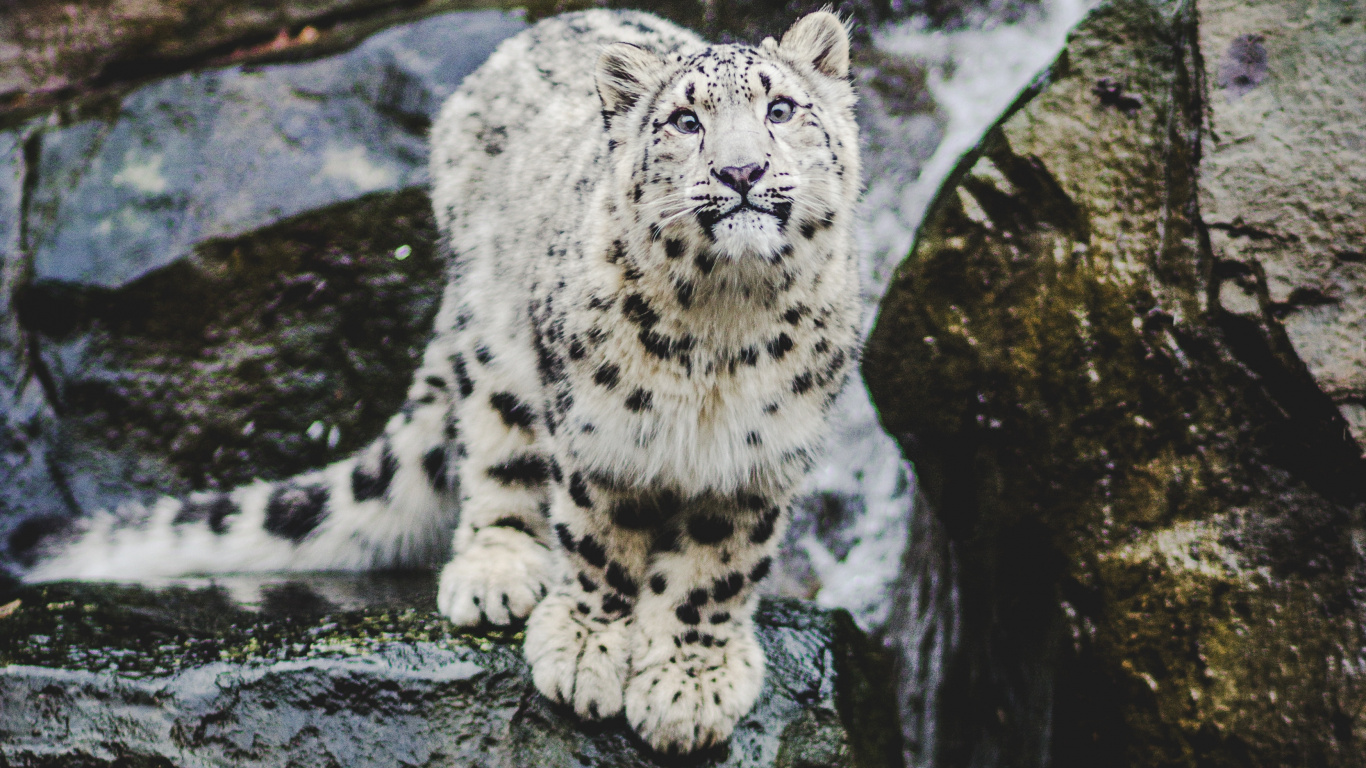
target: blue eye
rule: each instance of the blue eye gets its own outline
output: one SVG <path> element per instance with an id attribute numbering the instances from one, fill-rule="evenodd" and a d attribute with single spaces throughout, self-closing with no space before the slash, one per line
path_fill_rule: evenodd
<path id="1" fill-rule="evenodd" d="M 693 134 L 698 132 L 701 127 L 700 122 L 695 113 L 690 110 L 682 109 L 674 113 L 669 122 L 679 131 L 686 134 Z"/>
<path id="2" fill-rule="evenodd" d="M 795 111 L 795 104 L 790 99 L 784 98 L 779 98 L 770 103 L 768 110 L 768 118 L 770 122 L 777 123 L 784 123 L 791 119 Z"/>

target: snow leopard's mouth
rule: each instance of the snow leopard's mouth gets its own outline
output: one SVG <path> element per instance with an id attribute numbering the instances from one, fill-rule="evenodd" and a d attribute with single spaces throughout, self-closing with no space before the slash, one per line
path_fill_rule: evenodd
<path id="1" fill-rule="evenodd" d="M 709 209 L 698 212 L 697 217 L 704 228 L 710 234 L 718 223 L 747 211 L 771 216 L 777 220 L 780 229 L 786 225 L 791 213 L 792 204 L 788 202 L 775 203 L 768 209 L 744 198 L 741 202 L 724 211 Z"/>

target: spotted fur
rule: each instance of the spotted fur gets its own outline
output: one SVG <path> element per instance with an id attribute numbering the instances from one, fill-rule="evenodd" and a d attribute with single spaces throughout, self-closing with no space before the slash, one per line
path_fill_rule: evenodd
<path id="1" fill-rule="evenodd" d="M 661 751 L 688 752 L 725 740 L 759 694 L 764 660 L 752 628 L 755 585 L 767 577 L 794 490 L 818 454 L 829 410 L 856 357 L 857 284 L 851 228 L 860 175 L 846 30 L 829 12 L 807 15 L 777 43 L 708 46 L 689 32 L 644 13 L 589 11 L 546 20 L 508 41 L 448 100 L 432 130 L 432 202 L 452 263 L 435 334 L 403 408 L 376 443 L 355 457 L 293 480 L 159 504 L 135 515 L 102 515 L 77 541 L 38 567 L 33 577 L 135 578 L 181 572 L 416 565 L 444 556 L 453 526 L 452 557 L 440 576 L 439 609 L 459 625 L 506 624 L 526 617 L 526 652 L 537 688 L 589 719 L 624 714 L 647 742 Z"/>

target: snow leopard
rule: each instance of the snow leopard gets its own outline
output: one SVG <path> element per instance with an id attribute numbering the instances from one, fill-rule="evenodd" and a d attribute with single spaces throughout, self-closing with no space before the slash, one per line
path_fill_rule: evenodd
<path id="1" fill-rule="evenodd" d="M 133 580 L 180 574 L 419 567 L 441 563 L 437 608 L 458 626 L 526 624 L 524 648 L 535 688 L 589 720 L 623 715 L 645 742 L 660 752 L 687 753 L 725 741 L 759 695 L 765 662 L 753 628 L 757 585 L 769 575 L 793 496 L 818 455 L 832 405 L 855 363 L 859 334 L 858 277 L 852 224 L 861 179 L 847 27 L 830 11 L 805 15 L 778 40 L 710 46 L 691 32 L 643 12 L 589 10 L 544 20 L 508 40 L 445 103 L 431 129 L 431 199 L 450 268 L 433 334 L 402 407 L 372 444 L 350 458 L 296 477 L 99 514 L 29 574 L 31 580 L 74 578 Z"/>

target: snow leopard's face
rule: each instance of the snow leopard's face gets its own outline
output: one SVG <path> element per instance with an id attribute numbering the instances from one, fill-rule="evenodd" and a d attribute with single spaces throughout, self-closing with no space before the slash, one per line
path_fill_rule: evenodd
<path id="1" fill-rule="evenodd" d="M 667 61 L 640 55 L 636 71 L 608 73 L 637 79 L 638 97 L 614 104 L 604 95 L 604 104 L 626 119 L 608 117 L 619 174 L 629 174 L 624 204 L 655 240 L 685 244 L 689 252 L 706 254 L 713 260 L 778 262 L 846 215 L 857 192 L 857 140 L 852 115 L 853 93 L 846 79 L 847 52 L 839 65 L 825 61 L 835 43 L 845 43 L 842 27 L 829 31 L 839 39 L 775 43 L 770 39 L 758 48 L 732 45 L 714 46 L 689 57 Z"/>

